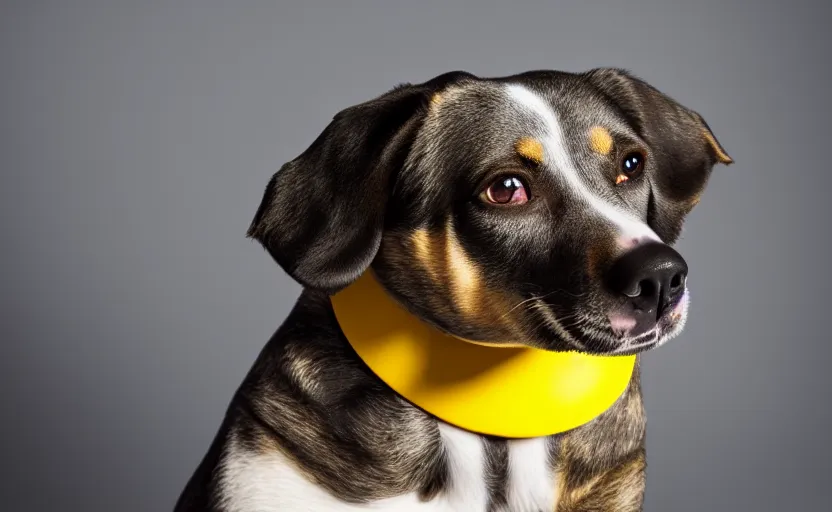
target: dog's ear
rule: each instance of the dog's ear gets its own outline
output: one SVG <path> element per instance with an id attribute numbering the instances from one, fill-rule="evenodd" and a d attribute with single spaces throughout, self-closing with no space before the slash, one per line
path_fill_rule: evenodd
<path id="1" fill-rule="evenodd" d="M 648 176 L 652 188 L 647 222 L 666 243 L 674 243 L 680 234 L 684 218 L 697 203 L 716 163 L 731 164 L 733 160 L 718 141 L 709 126 L 699 114 L 676 101 L 625 70 L 610 68 L 598 68 L 585 73 L 590 82 L 614 103 L 649 146 L 650 157 L 654 161 L 656 172 Z"/>
<path id="2" fill-rule="evenodd" d="M 451 82 L 461 79 L 467 73 L 453 72 L 419 85 L 402 85 L 375 99 L 346 109 L 338 113 L 311 146 L 298 157 L 284 165 L 271 179 L 248 231 L 248 236 L 260 242 L 275 260 L 291 277 L 304 286 L 334 292 L 351 283 L 369 267 L 379 248 L 388 198 L 397 171 L 403 164 L 413 139 L 423 121 L 433 94 Z"/>

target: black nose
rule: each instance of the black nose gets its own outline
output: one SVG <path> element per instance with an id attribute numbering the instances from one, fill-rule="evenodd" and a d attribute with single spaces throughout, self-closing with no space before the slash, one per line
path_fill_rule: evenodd
<path id="1" fill-rule="evenodd" d="M 688 268 L 686 262 L 679 253 L 669 246 L 661 243 L 652 242 L 632 249 L 615 261 L 607 273 L 607 285 L 612 293 L 629 297 L 634 308 L 643 312 L 660 316 L 667 307 L 675 304 L 684 291 Z"/>

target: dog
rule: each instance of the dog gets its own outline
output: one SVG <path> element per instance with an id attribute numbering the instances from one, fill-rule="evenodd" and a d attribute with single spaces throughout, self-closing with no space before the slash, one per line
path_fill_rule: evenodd
<path id="1" fill-rule="evenodd" d="M 178 499 L 175 512 L 387 511 L 490 511 L 641 511 L 645 485 L 645 419 L 640 386 L 639 354 L 671 340 L 684 327 L 689 300 L 686 260 L 673 248 L 687 215 L 697 204 L 715 165 L 733 162 L 702 117 L 625 69 L 598 68 L 578 73 L 542 70 L 488 79 L 460 71 L 447 73 L 420 84 L 403 84 L 374 99 L 339 112 L 303 154 L 283 165 L 268 183 L 248 232 L 304 290 L 289 315 L 266 345 L 233 398 L 215 438 Z M 475 433 L 444 422 L 395 393 L 361 361 L 340 330 L 330 298 L 370 271 L 391 298 L 426 324 L 461 339 L 499 346 L 507 340 L 538 349 L 605 355 L 633 355 L 637 361 L 625 390 L 613 405 L 588 423 L 554 435 L 519 440 Z"/>

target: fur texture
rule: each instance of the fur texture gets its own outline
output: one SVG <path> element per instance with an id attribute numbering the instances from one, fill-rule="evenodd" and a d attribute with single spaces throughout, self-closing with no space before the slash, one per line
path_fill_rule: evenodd
<path id="1" fill-rule="evenodd" d="M 340 112 L 305 152 L 282 167 L 269 183 L 249 231 L 285 271 L 305 287 L 293 311 L 268 342 L 235 396 L 213 443 L 181 495 L 175 511 L 255 512 L 316 510 L 631 512 L 641 510 L 645 481 L 645 421 L 638 365 L 628 388 L 614 406 L 588 424 L 557 436 L 522 441 L 481 436 L 442 423 L 389 390 L 355 355 L 336 322 L 328 297 L 371 268 L 392 297 L 434 327 L 463 338 L 494 343 L 519 343 L 550 350 L 580 350 L 593 353 L 638 353 L 670 340 L 684 325 L 689 294 L 680 292 L 657 312 L 648 334 L 628 335 L 627 296 L 611 292 L 604 277 L 619 259 L 637 246 L 672 244 L 678 237 L 685 217 L 697 202 L 715 164 L 732 162 L 702 117 L 625 71 L 598 68 L 581 74 L 541 71 L 488 79 L 454 71 L 419 85 L 404 84 L 375 99 Z M 512 194 L 522 189 L 521 201 L 495 202 L 492 194 Z"/>

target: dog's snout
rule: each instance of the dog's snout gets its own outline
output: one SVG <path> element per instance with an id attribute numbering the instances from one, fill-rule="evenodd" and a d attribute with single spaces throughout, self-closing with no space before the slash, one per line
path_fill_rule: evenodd
<path id="1" fill-rule="evenodd" d="M 680 254 L 668 245 L 661 243 L 646 243 L 629 251 L 615 261 L 609 269 L 606 276 L 606 285 L 613 294 L 627 296 L 635 309 L 648 314 L 660 316 L 667 307 L 676 303 L 684 291 L 688 270 L 687 264 Z"/>

